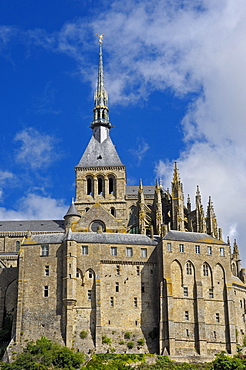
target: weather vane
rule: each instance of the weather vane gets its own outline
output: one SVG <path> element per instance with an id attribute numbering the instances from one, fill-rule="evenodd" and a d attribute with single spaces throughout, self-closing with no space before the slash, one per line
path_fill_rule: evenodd
<path id="1" fill-rule="evenodd" d="M 99 43 L 102 43 L 103 41 L 104 34 L 97 34 L 97 35 L 99 39 Z"/>

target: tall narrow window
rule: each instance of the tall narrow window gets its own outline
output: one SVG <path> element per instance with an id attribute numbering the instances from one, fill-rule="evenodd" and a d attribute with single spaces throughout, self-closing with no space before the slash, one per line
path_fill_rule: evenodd
<path id="1" fill-rule="evenodd" d="M 132 257 L 133 253 L 133 249 L 131 247 L 127 247 L 126 250 L 126 256 L 128 257 Z"/>
<path id="2" fill-rule="evenodd" d="M 220 256 L 225 256 L 224 248 L 222 246 L 220 249 Z"/>
<path id="3" fill-rule="evenodd" d="M 220 317 L 219 313 L 216 313 L 216 322 L 219 323 L 220 321 Z"/>
<path id="4" fill-rule="evenodd" d="M 179 246 L 179 251 L 182 253 L 184 253 L 184 246 L 185 245 L 181 244 Z"/>
<path id="5" fill-rule="evenodd" d="M 103 195 L 103 180 L 100 176 L 98 179 L 98 193 L 99 195 Z"/>
<path id="6" fill-rule="evenodd" d="M 188 321 L 189 319 L 189 312 L 187 311 L 185 311 L 185 320 Z"/>
<path id="7" fill-rule="evenodd" d="M 44 272 L 45 276 L 49 276 L 49 267 L 47 264 L 45 267 L 45 271 Z"/>
<path id="8" fill-rule="evenodd" d="M 113 177 L 109 177 L 109 194 L 114 194 L 115 193 L 114 184 L 114 178 Z"/>
<path id="9" fill-rule="evenodd" d="M 90 279 L 93 278 L 93 274 L 92 270 L 89 270 L 88 272 L 88 276 Z"/>
<path id="10" fill-rule="evenodd" d="M 116 211 L 114 207 L 111 207 L 110 212 L 112 216 L 113 214 L 114 218 L 116 215 Z"/>
<path id="11" fill-rule="evenodd" d="M 196 245 L 195 248 L 195 250 L 196 254 L 200 254 L 200 245 Z"/>
<path id="12" fill-rule="evenodd" d="M 189 331 L 190 330 L 186 329 L 186 336 L 189 337 Z"/>
<path id="13" fill-rule="evenodd" d="M 209 288 L 209 297 L 210 299 L 214 298 L 214 292 L 212 287 L 210 290 Z"/>
<path id="14" fill-rule="evenodd" d="M 87 178 L 87 195 L 92 195 L 92 179 L 91 178 Z"/>
<path id="15" fill-rule="evenodd" d="M 138 305 L 137 299 L 138 298 L 134 297 L 134 307 L 137 307 Z"/>
<path id="16" fill-rule="evenodd" d="M 115 289 L 116 292 L 119 292 L 119 284 L 120 283 L 116 282 Z"/>
<path id="17" fill-rule="evenodd" d="M 191 262 L 187 262 L 186 265 L 186 271 L 187 275 L 192 275 L 192 266 Z"/>
<path id="18" fill-rule="evenodd" d="M 203 264 L 203 275 L 205 276 L 209 276 L 209 268 L 207 264 L 205 264 L 207 263 Z"/>
<path id="19" fill-rule="evenodd" d="M 120 275 L 120 267 L 118 264 L 116 267 L 116 275 Z"/>
<path id="20" fill-rule="evenodd" d="M 185 287 L 183 288 L 184 294 L 185 295 L 183 296 L 188 297 L 188 287 Z"/>
<path id="21" fill-rule="evenodd" d="M 44 297 L 48 297 L 49 295 L 49 287 L 48 286 L 44 286 L 44 292 L 43 290 Z"/>
<path id="22" fill-rule="evenodd" d="M 209 246 L 207 248 L 207 253 L 208 255 L 212 255 L 212 248 L 213 247 Z"/>
<path id="23" fill-rule="evenodd" d="M 141 283 L 141 291 L 142 293 L 145 292 L 145 287 L 144 283 Z"/>
<path id="24" fill-rule="evenodd" d="M 136 266 L 136 269 L 137 275 L 140 275 L 140 267 L 138 266 Z"/>
<path id="25" fill-rule="evenodd" d="M 91 300 L 92 296 L 92 291 L 90 290 L 88 290 L 87 295 L 88 300 Z"/>
<path id="26" fill-rule="evenodd" d="M 114 297 L 110 297 L 110 306 L 113 307 L 114 307 Z"/>

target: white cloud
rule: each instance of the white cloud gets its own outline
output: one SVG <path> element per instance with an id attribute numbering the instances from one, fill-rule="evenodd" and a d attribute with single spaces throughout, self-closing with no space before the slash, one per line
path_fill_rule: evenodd
<path id="1" fill-rule="evenodd" d="M 143 139 L 145 138 L 137 138 L 137 147 L 136 149 L 132 149 L 130 150 L 132 155 L 136 158 L 138 166 L 140 164 L 146 153 L 149 149 L 149 144 Z"/>
<path id="2" fill-rule="evenodd" d="M 60 199 L 55 199 L 50 197 L 46 197 L 30 193 L 25 196 L 19 200 L 17 210 L 5 209 L 4 207 L 0 207 L 0 220 L 20 220 L 57 219 L 62 219 L 69 207 L 64 204 L 64 200 Z"/>
<path id="3" fill-rule="evenodd" d="M 15 141 L 20 141 L 21 143 L 17 153 L 16 158 L 17 162 L 21 163 L 29 168 L 33 169 L 37 169 L 47 167 L 58 158 L 58 154 L 55 150 L 55 139 L 51 136 L 43 134 L 36 130 L 32 128 L 28 128 L 16 134 Z"/>

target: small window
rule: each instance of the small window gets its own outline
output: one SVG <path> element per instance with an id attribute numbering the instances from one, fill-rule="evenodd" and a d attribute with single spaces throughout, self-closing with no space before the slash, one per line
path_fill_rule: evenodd
<path id="1" fill-rule="evenodd" d="M 184 287 L 183 290 L 184 288 L 184 296 L 187 297 L 188 297 L 188 287 Z"/>
<path id="2" fill-rule="evenodd" d="M 114 297 L 110 297 L 110 306 L 113 307 L 114 307 Z"/>
<path id="3" fill-rule="evenodd" d="M 189 337 L 189 331 L 190 330 L 186 329 L 186 336 Z"/>
<path id="4" fill-rule="evenodd" d="M 88 255 L 88 246 L 82 246 L 82 255 Z"/>
<path id="5" fill-rule="evenodd" d="M 116 215 L 116 211 L 114 207 L 111 207 L 110 210 L 111 215 L 115 217 Z"/>
<path id="6" fill-rule="evenodd" d="M 137 307 L 138 305 L 137 299 L 138 298 L 134 297 L 134 307 Z"/>
<path id="7" fill-rule="evenodd" d="M 114 194 L 114 180 L 111 176 L 109 179 L 109 194 Z"/>
<path id="8" fill-rule="evenodd" d="M 90 290 L 88 290 L 87 294 L 88 300 L 91 300 L 92 296 L 92 291 Z"/>
<path id="9" fill-rule="evenodd" d="M 184 244 L 180 244 L 179 247 L 179 251 L 182 253 L 184 253 Z"/>
<path id="10" fill-rule="evenodd" d="M 187 275 L 192 275 L 192 266 L 191 262 L 187 262 L 186 265 L 186 271 Z"/>
<path id="11" fill-rule="evenodd" d="M 50 273 L 49 269 L 49 266 L 47 265 L 46 264 L 44 274 L 45 276 L 49 276 L 49 271 Z"/>
<path id="12" fill-rule="evenodd" d="M 216 322 L 219 323 L 220 321 L 220 317 L 219 313 L 216 313 Z"/>
<path id="13" fill-rule="evenodd" d="M 210 299 L 214 298 L 214 293 L 212 288 L 210 289 L 209 290 L 209 297 Z"/>
<path id="14" fill-rule="evenodd" d="M 213 332 L 214 339 L 216 339 L 217 338 L 216 331 Z"/>
<path id="15" fill-rule="evenodd" d="M 200 245 L 196 245 L 195 248 L 195 250 L 196 254 L 200 254 Z"/>
<path id="16" fill-rule="evenodd" d="M 132 257 L 133 255 L 133 249 L 131 247 L 127 247 L 126 250 L 126 256 L 128 257 Z"/>
<path id="17" fill-rule="evenodd" d="M 140 267 L 138 266 L 136 266 L 136 269 L 137 275 L 140 275 Z"/>
<path id="18" fill-rule="evenodd" d="M 112 256 L 117 256 L 117 247 L 111 247 L 110 250 Z"/>
<path id="19" fill-rule="evenodd" d="M 220 256 L 225 256 L 224 247 L 221 247 L 220 250 Z"/>
<path id="20" fill-rule="evenodd" d="M 119 292 L 119 284 L 120 283 L 116 282 L 115 289 L 116 292 Z"/>
<path id="21" fill-rule="evenodd" d="M 120 275 L 120 267 L 118 264 L 116 267 L 116 275 Z"/>
<path id="22" fill-rule="evenodd" d="M 189 312 L 187 311 L 185 311 L 185 320 L 188 321 L 189 319 Z"/>
<path id="23" fill-rule="evenodd" d="M 44 256 L 48 256 L 49 254 L 49 246 L 47 245 L 43 245 L 45 246 L 41 246 L 41 255 Z"/>
<path id="24" fill-rule="evenodd" d="M 203 264 L 203 275 L 205 276 L 209 276 L 209 268 L 207 264 L 205 264 L 207 263 Z"/>
<path id="25" fill-rule="evenodd" d="M 208 255 L 212 255 L 212 248 L 213 247 L 209 246 L 207 248 L 207 253 Z"/>
<path id="26" fill-rule="evenodd" d="M 244 307 L 243 306 L 243 302 L 244 301 L 240 300 L 240 308 Z"/>
<path id="27" fill-rule="evenodd" d="M 142 293 L 145 292 L 145 284 L 143 283 L 141 283 L 141 291 Z"/>
<path id="28" fill-rule="evenodd" d="M 172 244 L 171 243 L 167 243 L 167 250 L 168 252 L 172 252 Z"/>
<path id="29" fill-rule="evenodd" d="M 90 279 L 93 278 L 93 273 L 90 269 L 88 272 L 88 276 Z"/>
<path id="30" fill-rule="evenodd" d="M 141 248 L 141 257 L 142 257 L 146 258 L 147 256 L 147 248 Z"/>
<path id="31" fill-rule="evenodd" d="M 43 291 L 44 297 L 48 297 L 49 295 L 49 287 L 48 286 L 44 286 L 44 293 Z"/>

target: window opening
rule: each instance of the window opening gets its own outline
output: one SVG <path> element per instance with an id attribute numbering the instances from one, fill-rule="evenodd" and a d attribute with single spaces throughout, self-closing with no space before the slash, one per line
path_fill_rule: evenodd
<path id="1" fill-rule="evenodd" d="M 44 256 L 48 256 L 49 254 L 49 246 L 47 245 L 45 245 L 41 247 L 41 255 Z"/>
<path id="2" fill-rule="evenodd" d="M 88 255 L 88 246 L 82 246 L 82 255 Z"/>
<path id="3" fill-rule="evenodd" d="M 116 282 L 115 291 L 118 292 L 119 292 L 119 284 L 120 283 Z"/>
<path id="4" fill-rule="evenodd" d="M 126 256 L 128 257 L 132 257 L 133 253 L 133 251 L 131 247 L 127 247 L 126 250 Z"/>
<path id="5" fill-rule="evenodd" d="M 110 300 L 110 306 L 113 307 L 114 307 L 114 297 L 111 297 Z"/>
<path id="6" fill-rule="evenodd" d="M 92 195 L 92 179 L 91 178 L 87 178 L 87 195 Z"/>
<path id="7" fill-rule="evenodd" d="M 185 320 L 187 320 L 188 322 L 189 318 L 189 312 L 187 311 L 185 311 Z"/>
<path id="8" fill-rule="evenodd" d="M 109 194 L 114 194 L 114 180 L 111 176 L 109 179 Z"/>
<path id="9" fill-rule="evenodd" d="M 196 254 L 200 254 L 200 245 L 196 245 L 195 248 L 195 250 Z"/>
<path id="10" fill-rule="evenodd" d="M 49 276 L 49 266 L 47 266 L 49 265 L 45 266 L 45 276 Z"/>
<path id="11" fill-rule="evenodd" d="M 120 275 L 120 267 L 118 264 L 116 267 L 116 275 Z"/>
<path id="12" fill-rule="evenodd" d="M 203 275 L 205 276 L 209 276 L 209 268 L 207 264 L 204 264 L 203 267 Z"/>
<path id="13" fill-rule="evenodd" d="M 136 269 L 137 275 L 140 275 L 140 267 L 138 266 L 136 266 Z"/>
<path id="14" fill-rule="evenodd" d="M 111 255 L 113 256 L 117 256 L 117 247 L 111 247 L 110 252 L 111 250 Z"/>
<path id="15" fill-rule="evenodd" d="M 101 195 L 103 194 L 103 181 L 101 177 L 99 178 L 98 179 L 98 194 Z"/>
<path id="16" fill-rule="evenodd" d="M 209 290 L 209 298 L 212 298 L 210 299 L 214 298 L 214 293 L 212 288 L 210 289 Z"/>
<path id="17" fill-rule="evenodd" d="M 88 295 L 88 300 L 91 300 L 92 296 L 92 291 L 90 290 L 88 290 L 87 297 Z"/>
<path id="18" fill-rule="evenodd" d="M 145 290 L 145 286 L 144 283 L 141 283 L 141 288 L 142 294 Z"/>
<path id="19" fill-rule="evenodd" d="M 147 248 L 141 248 L 141 257 L 142 257 L 146 258 L 147 256 Z"/>
<path id="20" fill-rule="evenodd" d="M 172 244 L 171 243 L 167 243 L 167 250 L 168 252 L 172 252 Z"/>
<path id="21" fill-rule="evenodd" d="M 207 253 L 208 255 L 212 255 L 212 248 L 213 247 L 209 246 L 207 248 Z"/>
<path id="22" fill-rule="evenodd" d="M 180 252 L 183 253 L 184 253 L 184 245 L 182 244 L 180 244 L 179 247 Z"/>
<path id="23" fill-rule="evenodd" d="M 48 286 L 44 286 L 44 297 L 48 297 L 49 293 L 49 287 Z"/>
<path id="24" fill-rule="evenodd" d="M 137 299 L 138 298 L 134 297 L 134 307 L 137 307 L 138 305 Z"/>
<path id="25" fill-rule="evenodd" d="M 186 265 L 186 271 L 187 275 L 192 275 L 192 266 L 191 262 L 187 262 Z"/>
<path id="26" fill-rule="evenodd" d="M 184 287 L 183 290 L 184 288 L 184 296 L 188 297 L 188 287 Z"/>

